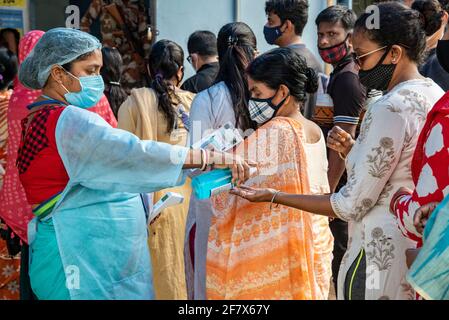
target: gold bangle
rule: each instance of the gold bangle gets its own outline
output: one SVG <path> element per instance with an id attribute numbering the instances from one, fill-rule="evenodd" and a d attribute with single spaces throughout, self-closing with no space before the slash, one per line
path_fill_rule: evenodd
<path id="1" fill-rule="evenodd" d="M 342 152 L 338 152 L 339 157 L 343 160 L 346 161 L 346 156 L 344 156 L 340 153 Z"/>

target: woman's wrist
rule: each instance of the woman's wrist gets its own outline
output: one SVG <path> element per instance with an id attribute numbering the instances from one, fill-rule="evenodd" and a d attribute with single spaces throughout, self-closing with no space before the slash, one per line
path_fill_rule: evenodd
<path id="1" fill-rule="evenodd" d="M 202 168 L 203 164 L 203 152 L 202 150 L 194 149 L 190 149 L 188 152 L 183 168 L 184 169 L 198 169 Z"/>
<path id="2" fill-rule="evenodd" d="M 282 191 L 278 190 L 272 190 L 271 195 L 272 193 L 272 196 L 270 200 L 271 201 L 270 204 L 270 211 L 272 210 L 273 206 L 273 204 L 277 204 L 276 207 L 280 206 L 279 205 L 276 201 L 276 199 L 280 193 Z"/>
<path id="3" fill-rule="evenodd" d="M 272 202 L 274 204 L 279 204 L 279 200 L 281 192 L 280 190 L 270 189 L 270 193 L 267 198 L 266 201 L 267 202 Z"/>

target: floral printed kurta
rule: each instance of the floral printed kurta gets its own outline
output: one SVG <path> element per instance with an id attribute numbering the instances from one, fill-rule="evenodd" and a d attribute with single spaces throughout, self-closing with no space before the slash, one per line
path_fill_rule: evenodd
<path id="1" fill-rule="evenodd" d="M 349 222 L 349 238 L 348 249 L 342 262 L 338 283 L 338 296 L 343 298 L 347 273 L 363 249 L 366 254 L 366 280 L 365 299 L 414 299 L 414 293 L 410 285 L 405 282 L 405 276 L 407 271 L 405 250 L 416 247 L 416 242 L 405 237 L 399 229 L 394 216 L 389 211 L 390 201 L 396 190 L 402 187 L 414 188 L 411 173 L 411 162 L 419 134 L 423 126 L 428 112 L 444 93 L 431 79 L 406 81 L 398 85 L 369 108 L 363 122 L 360 135 L 347 158 L 348 181 L 345 187 L 331 197 L 331 203 L 336 214 L 342 219 Z"/>

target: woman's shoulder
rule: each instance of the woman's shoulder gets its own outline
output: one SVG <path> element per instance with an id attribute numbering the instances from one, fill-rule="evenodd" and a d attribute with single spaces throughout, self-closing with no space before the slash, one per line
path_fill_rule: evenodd
<path id="1" fill-rule="evenodd" d="M 179 89 L 178 88 L 175 92 L 176 95 L 182 105 L 188 109 L 189 110 L 196 95 L 197 94 L 195 94 L 191 92 Z"/>
<path id="2" fill-rule="evenodd" d="M 131 90 L 130 95 L 130 96 L 139 98 L 146 97 L 154 96 L 156 95 L 155 91 L 151 88 L 146 87 L 143 87 L 139 88 L 135 88 Z"/>
<path id="3" fill-rule="evenodd" d="M 220 82 L 200 92 L 194 97 L 193 105 L 200 105 L 203 109 L 203 105 L 211 107 L 218 107 L 226 105 L 232 106 L 232 102 L 230 97 L 228 88 L 224 82 Z"/>
<path id="4" fill-rule="evenodd" d="M 322 136 L 321 129 L 314 123 L 308 120 L 304 122 L 286 117 L 276 117 L 269 121 L 258 129 L 258 131 L 263 130 L 277 130 L 277 133 L 281 135 L 286 134 L 290 135 L 292 133 L 299 136 L 302 141 L 305 141 L 306 137 L 310 137 L 310 141 L 306 142 L 311 144 L 319 142 Z"/>
<path id="5" fill-rule="evenodd" d="M 197 97 L 201 99 L 206 99 L 213 100 L 211 99 L 221 98 L 225 97 L 229 95 L 229 90 L 225 82 L 221 81 L 221 82 L 217 83 L 210 87 L 202 91 L 197 94 Z"/>
<path id="6" fill-rule="evenodd" d="M 377 101 L 387 103 L 393 103 L 399 107 L 407 107 L 411 103 L 429 103 L 433 106 L 444 94 L 444 92 L 439 85 L 429 78 L 421 79 L 407 81 L 397 86 L 382 98 Z"/>
<path id="7" fill-rule="evenodd" d="M 142 109 L 140 108 L 151 109 L 157 107 L 157 96 L 155 91 L 151 88 L 145 87 L 140 88 L 136 88 L 131 90 L 130 94 L 120 108 L 130 109 L 135 108 Z"/>
<path id="8" fill-rule="evenodd" d="M 375 102 L 371 109 L 374 116 L 379 116 L 383 114 L 389 114 L 393 113 L 403 118 L 409 119 L 411 117 L 423 120 L 426 118 L 427 114 L 437 102 L 444 94 L 444 91 L 432 80 L 428 78 L 424 79 L 407 81 L 395 87 L 395 88 Z"/>

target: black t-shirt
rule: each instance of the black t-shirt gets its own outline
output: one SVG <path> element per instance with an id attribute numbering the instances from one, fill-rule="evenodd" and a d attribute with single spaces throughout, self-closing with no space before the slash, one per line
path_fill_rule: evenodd
<path id="1" fill-rule="evenodd" d="M 421 65 L 420 69 L 420 73 L 424 76 L 430 78 L 440 86 L 445 92 L 449 90 L 449 73 L 446 72 L 440 64 L 437 57 L 436 53 L 436 49 L 432 49 L 423 65 Z"/>
<path id="2" fill-rule="evenodd" d="M 214 83 L 219 71 L 219 62 L 214 62 L 216 63 L 205 64 L 198 70 L 197 74 L 186 80 L 182 86 L 181 89 L 194 93 L 198 93 L 212 86 Z"/>
<path id="3" fill-rule="evenodd" d="M 331 97 L 333 101 L 333 112 L 328 113 L 331 118 L 325 125 L 319 124 L 326 136 L 328 132 L 337 123 L 343 123 L 347 124 L 360 125 L 366 100 L 366 90 L 360 82 L 358 74 L 359 68 L 352 57 L 348 57 L 338 64 L 330 76 L 329 84 L 327 88 L 327 92 Z"/>
<path id="4" fill-rule="evenodd" d="M 336 66 L 330 76 L 327 92 L 331 97 L 333 101 L 333 108 L 322 108 L 316 107 L 314 115 L 314 121 L 319 125 L 326 137 L 328 133 L 336 123 L 342 123 L 358 125 L 357 136 L 363 116 L 364 110 L 367 95 L 365 87 L 360 83 L 358 74 L 359 68 L 352 57 L 348 56 Z M 337 185 L 336 192 L 346 184 L 346 171 Z M 315 121 L 318 117 L 319 121 Z"/>

